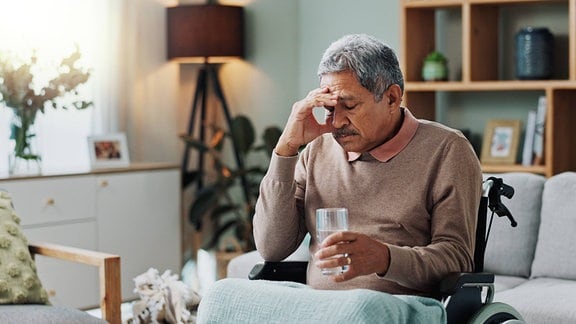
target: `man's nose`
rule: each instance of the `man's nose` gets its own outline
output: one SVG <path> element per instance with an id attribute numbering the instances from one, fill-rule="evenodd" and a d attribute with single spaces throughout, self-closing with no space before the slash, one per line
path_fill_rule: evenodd
<path id="1" fill-rule="evenodd" d="M 343 127 L 346 126 L 349 122 L 347 115 L 345 111 L 341 109 L 335 109 L 332 116 L 332 124 L 334 128 L 338 129 Z"/>

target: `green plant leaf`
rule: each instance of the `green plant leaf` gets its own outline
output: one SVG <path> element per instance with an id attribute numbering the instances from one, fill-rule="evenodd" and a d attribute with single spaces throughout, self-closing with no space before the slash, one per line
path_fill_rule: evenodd
<path id="1" fill-rule="evenodd" d="M 204 152 L 209 151 L 210 148 L 203 142 L 199 140 L 198 140 L 193 137 L 189 135 L 181 135 L 180 137 L 185 141 L 186 145 L 188 145 L 199 150 L 199 151 Z"/>
<path id="2" fill-rule="evenodd" d="M 238 204 L 227 204 L 225 205 L 221 205 L 214 208 L 210 215 L 212 219 L 216 221 L 226 214 L 234 212 L 238 210 L 239 206 Z"/>
<path id="3" fill-rule="evenodd" d="M 77 101 L 73 103 L 73 105 L 74 107 L 79 110 L 83 110 L 88 108 L 94 104 L 92 102 L 82 101 Z"/>
<path id="4" fill-rule="evenodd" d="M 182 188 L 186 188 L 187 187 L 192 183 L 196 181 L 200 178 L 201 174 L 198 170 L 195 170 L 191 171 L 183 172 L 181 178 L 181 184 Z"/>
<path id="5" fill-rule="evenodd" d="M 197 230 L 200 230 L 202 226 L 202 219 L 205 214 L 216 206 L 217 206 L 219 197 L 217 188 L 212 186 L 208 187 L 205 187 L 198 191 L 196 195 L 195 199 L 189 210 L 189 219 L 191 223 L 195 226 Z"/>
<path id="6" fill-rule="evenodd" d="M 219 242 L 221 237 L 230 229 L 236 226 L 237 226 L 237 220 L 229 220 L 217 228 L 216 227 L 215 231 L 212 236 L 205 241 L 202 246 L 202 248 L 208 250 L 216 248 Z"/>
<path id="7" fill-rule="evenodd" d="M 425 61 L 426 62 L 437 62 L 446 63 L 447 61 L 446 57 L 441 53 L 438 51 L 433 51 L 426 56 Z"/>
<path id="8" fill-rule="evenodd" d="M 254 215 L 254 205 L 259 194 L 259 188 L 261 180 L 267 170 L 267 166 L 260 165 L 256 166 L 245 165 L 241 168 L 234 163 L 229 165 L 221 152 L 221 147 L 229 147 L 224 144 L 226 137 L 232 140 L 242 159 L 246 158 L 249 154 L 266 150 L 270 157 L 282 131 L 276 127 L 269 127 L 265 129 L 262 138 L 263 144 L 255 146 L 255 131 L 252 123 L 246 116 L 240 115 L 231 120 L 230 130 L 227 132 L 216 125 L 210 125 L 210 132 L 215 135 L 209 140 L 209 144 L 203 143 L 189 135 L 180 136 L 190 148 L 197 150 L 199 154 L 208 154 L 211 158 L 203 170 L 183 174 L 188 183 L 199 177 L 206 179 L 207 172 L 215 177 L 208 177 L 209 185 L 199 190 L 189 209 L 189 218 L 191 223 L 200 229 L 203 221 L 211 222 L 210 232 L 205 235 L 204 247 L 211 248 L 217 247 L 223 235 L 235 235 L 243 248 L 254 249 L 254 241 L 251 228 L 251 222 Z M 234 190 L 239 189 L 239 184 L 246 185 L 246 194 L 241 198 L 236 195 Z M 245 180 L 242 184 L 239 180 Z M 223 132 L 227 136 L 222 136 Z"/>
<path id="9" fill-rule="evenodd" d="M 241 115 L 232 119 L 231 128 L 231 135 L 236 147 L 241 154 L 245 156 L 248 152 L 254 143 L 255 139 L 255 133 L 254 128 L 250 120 L 245 116 Z"/>
<path id="10" fill-rule="evenodd" d="M 271 156 L 276 145 L 282 133 L 281 129 L 277 127 L 269 127 L 264 130 L 263 137 L 264 145 L 266 149 L 266 153 L 270 156 Z"/>

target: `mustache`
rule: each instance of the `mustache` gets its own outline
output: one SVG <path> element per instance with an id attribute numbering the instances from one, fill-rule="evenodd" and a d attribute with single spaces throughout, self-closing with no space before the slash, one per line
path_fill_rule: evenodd
<path id="1" fill-rule="evenodd" d="M 332 134 L 334 138 L 336 138 L 353 135 L 358 135 L 358 133 L 357 131 L 353 129 L 344 128 L 340 128 L 332 131 Z"/>

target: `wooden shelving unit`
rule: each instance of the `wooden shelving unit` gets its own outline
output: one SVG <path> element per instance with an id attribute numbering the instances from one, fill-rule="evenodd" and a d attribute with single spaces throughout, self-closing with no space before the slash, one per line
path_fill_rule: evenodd
<path id="1" fill-rule="evenodd" d="M 527 167 L 520 165 L 483 165 L 484 172 L 509 172 L 516 171 L 538 173 L 548 177 L 564 171 L 576 171 L 576 0 L 401 0 L 402 20 L 402 40 L 401 62 L 405 77 L 405 103 L 417 117 L 434 120 L 436 116 L 436 96 L 438 92 L 510 92 L 510 96 L 516 96 L 525 91 L 540 92 L 547 97 L 548 105 L 545 129 L 545 151 L 544 164 Z M 509 77 L 503 77 L 501 37 L 511 35 L 502 35 L 503 13 L 526 8 L 532 6 L 553 6 L 566 14 L 566 27 L 567 35 L 559 35 L 566 38 L 565 53 L 560 53 L 568 70 L 560 73 L 551 80 L 532 80 L 522 81 Z M 439 18 L 438 11 L 449 11 L 458 15 L 461 22 L 459 39 L 454 42 L 461 43 L 461 75 L 459 79 L 442 82 L 423 82 L 421 75 L 422 63 L 426 55 L 437 49 L 436 28 Z"/>

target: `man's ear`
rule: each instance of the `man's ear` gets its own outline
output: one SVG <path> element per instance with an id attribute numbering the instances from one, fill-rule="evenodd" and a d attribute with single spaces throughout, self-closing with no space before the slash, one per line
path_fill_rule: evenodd
<path id="1" fill-rule="evenodd" d="M 388 102 L 388 105 L 400 105 L 402 98 L 402 91 L 399 85 L 395 84 L 392 84 L 389 88 L 388 90 L 389 94 L 387 98 Z"/>

